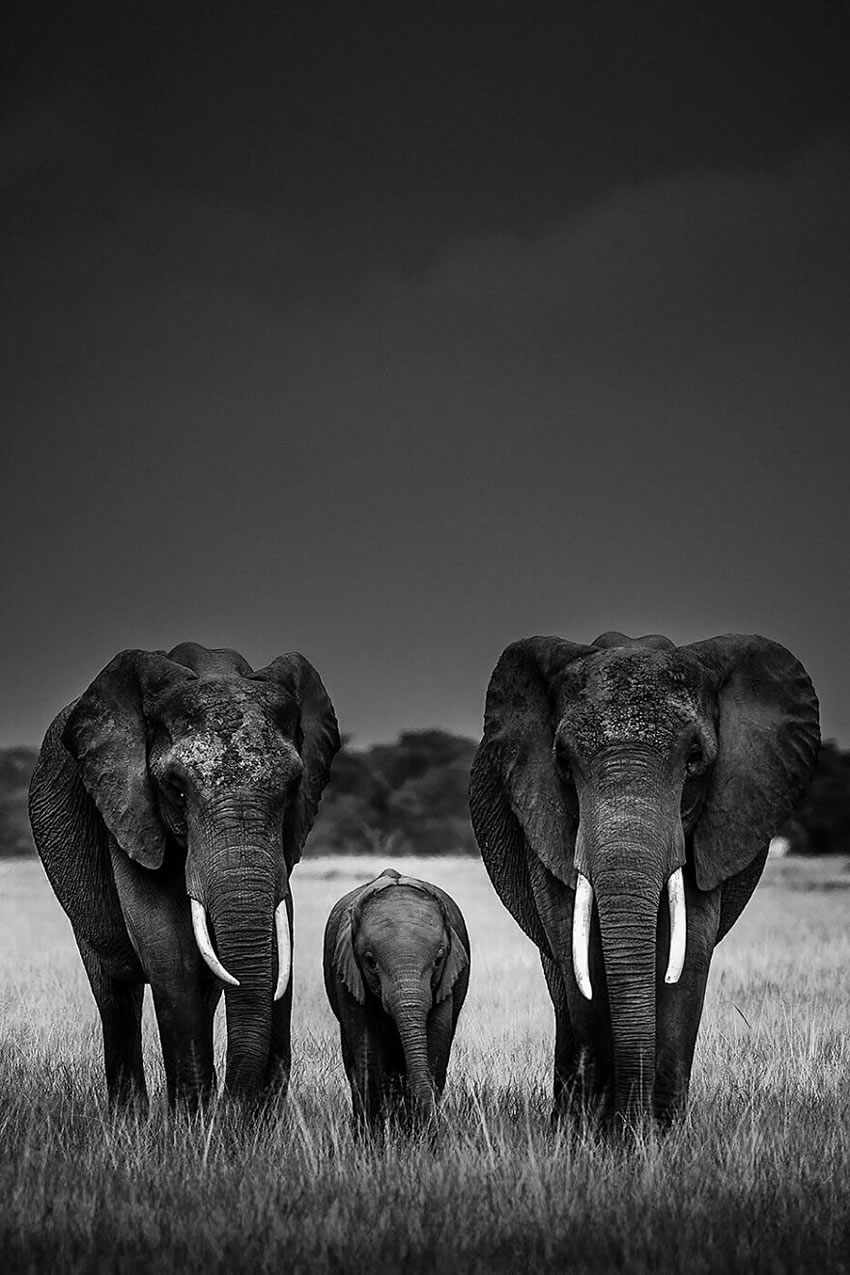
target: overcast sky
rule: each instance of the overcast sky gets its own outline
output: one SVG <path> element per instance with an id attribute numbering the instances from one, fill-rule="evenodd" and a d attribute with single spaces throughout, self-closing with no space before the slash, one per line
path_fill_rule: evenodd
<path id="1" fill-rule="evenodd" d="M 0 353 L 2 633 L 0 743 L 38 742 L 49 719 L 123 647 L 166 648 L 186 639 L 238 648 L 256 666 L 298 648 L 320 669 L 344 730 L 362 744 L 426 725 L 479 734 L 486 680 L 506 643 L 539 632 L 587 642 L 603 630 L 661 631 L 681 643 L 728 631 L 759 632 L 785 643 L 810 669 L 821 699 L 824 734 L 850 746 L 848 521 L 850 517 L 850 101 L 846 7 L 832 4 L 462 3 L 114 4 L 35 4 L 6 10 L 0 95 Z"/>

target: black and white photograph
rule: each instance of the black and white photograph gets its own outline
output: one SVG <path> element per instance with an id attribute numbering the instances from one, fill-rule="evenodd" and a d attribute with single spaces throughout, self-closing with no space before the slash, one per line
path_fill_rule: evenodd
<path id="1" fill-rule="evenodd" d="M 548 1275 L 847 1274 L 850 1228 L 850 13 L 843 3 L 649 0 L 10 0 L 0 13 L 0 1269 L 12 1275 Z"/>

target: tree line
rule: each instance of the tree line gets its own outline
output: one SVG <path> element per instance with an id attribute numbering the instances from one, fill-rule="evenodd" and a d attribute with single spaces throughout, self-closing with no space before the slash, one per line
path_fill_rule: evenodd
<path id="1" fill-rule="evenodd" d="M 396 741 L 357 750 L 347 738 L 333 763 L 330 780 L 306 848 L 306 854 L 478 854 L 467 807 L 468 776 L 477 741 L 440 730 L 402 732 Z M 789 839 L 792 852 L 817 854 L 850 853 L 850 751 L 841 750 L 833 740 L 822 744 L 815 773 L 806 798 L 780 833 Z M 0 856 L 34 854 L 26 807 L 26 793 L 38 750 L 22 746 L 0 750 Z"/>

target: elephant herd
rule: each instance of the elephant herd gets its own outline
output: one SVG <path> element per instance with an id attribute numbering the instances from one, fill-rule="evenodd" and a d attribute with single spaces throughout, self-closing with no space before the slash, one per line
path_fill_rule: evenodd
<path id="1" fill-rule="evenodd" d="M 770 840 L 806 790 L 819 746 L 818 703 L 806 670 L 784 647 L 759 636 L 727 635 L 681 647 L 658 635 L 634 639 L 612 631 L 585 645 L 554 637 L 530 637 L 507 646 L 493 671 L 470 786 L 470 815 L 485 865 L 501 902 L 538 947 L 555 1014 L 554 1113 L 591 1112 L 608 1126 L 648 1115 L 667 1125 L 685 1104 L 712 951 L 741 914 L 762 873 Z M 170 1102 L 196 1106 L 214 1094 L 213 1017 L 224 989 L 227 1026 L 225 1091 L 250 1101 L 285 1091 L 290 1071 L 292 912 L 291 882 L 340 741 L 333 706 L 317 672 L 300 653 L 285 654 L 256 672 L 237 652 L 184 643 L 167 652 L 130 650 L 118 654 L 47 730 L 30 788 L 30 814 L 36 844 L 55 894 L 69 917 L 102 1022 L 107 1089 L 112 1107 L 147 1103 L 140 1028 L 144 987 L 151 984 Z M 324 976 L 359 1127 L 376 1124 L 395 1112 L 405 1121 L 429 1119 L 445 1083 L 449 1053 L 470 976 L 470 941 L 458 905 L 441 888 L 389 869 L 336 902 L 325 931 Z"/>

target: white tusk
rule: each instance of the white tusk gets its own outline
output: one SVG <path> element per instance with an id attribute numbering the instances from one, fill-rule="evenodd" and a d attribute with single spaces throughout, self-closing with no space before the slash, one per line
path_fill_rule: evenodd
<path id="1" fill-rule="evenodd" d="M 580 872 L 577 876 L 573 918 L 572 949 L 573 964 L 577 984 L 582 995 L 588 1000 L 592 999 L 592 988 L 589 970 L 589 941 L 593 896 L 592 884 Z"/>
<path id="2" fill-rule="evenodd" d="M 275 912 L 275 923 L 278 957 L 278 977 L 273 999 L 277 1001 L 284 995 L 289 982 L 291 970 L 291 947 L 290 932 L 286 901 L 282 900 L 278 905 Z"/>
<path id="3" fill-rule="evenodd" d="M 685 958 L 687 927 L 683 874 L 680 866 L 669 878 L 667 884 L 670 921 L 670 941 L 668 965 L 665 977 L 665 984 L 676 984 L 681 976 Z"/>
<path id="4" fill-rule="evenodd" d="M 224 967 L 219 960 L 214 950 L 209 934 L 206 917 L 206 911 L 202 903 L 192 897 L 190 901 L 194 936 L 200 953 L 206 964 L 215 975 L 224 982 L 233 986 L 240 986 L 239 982 Z"/>

